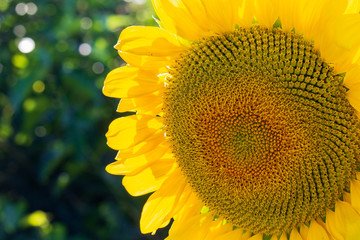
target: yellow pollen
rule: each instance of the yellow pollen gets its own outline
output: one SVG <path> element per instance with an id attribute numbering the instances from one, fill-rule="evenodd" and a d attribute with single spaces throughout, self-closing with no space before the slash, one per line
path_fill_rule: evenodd
<path id="1" fill-rule="evenodd" d="M 188 181 L 201 200 L 215 213 L 223 217 L 229 222 L 254 233 L 277 234 L 291 229 L 318 217 L 325 217 L 326 208 L 333 208 L 337 200 L 342 197 L 343 191 L 349 191 L 349 180 L 354 177 L 355 171 L 359 165 L 360 147 L 360 122 L 354 110 L 346 98 L 346 88 L 342 85 L 343 75 L 336 75 L 333 68 L 322 59 L 319 53 L 310 42 L 304 40 L 301 36 L 278 29 L 270 29 L 258 27 L 240 29 L 222 35 L 207 37 L 193 44 L 191 48 L 183 54 L 171 68 L 164 96 L 164 116 L 166 133 L 177 161 Z"/>

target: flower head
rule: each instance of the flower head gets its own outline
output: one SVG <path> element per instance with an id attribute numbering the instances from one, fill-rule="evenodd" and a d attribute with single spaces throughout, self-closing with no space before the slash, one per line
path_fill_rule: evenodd
<path id="1" fill-rule="evenodd" d="M 107 77 L 103 91 L 105 95 L 121 98 L 118 112 L 132 111 L 137 114 L 115 120 L 110 126 L 107 136 L 109 146 L 119 151 L 115 162 L 106 167 L 109 173 L 124 175 L 123 184 L 130 194 L 136 196 L 153 192 L 144 207 L 140 224 L 143 233 L 153 232 L 175 219 L 169 234 L 170 239 L 360 239 L 360 117 L 360 5 L 354 1 L 342 1 L 225 0 L 210 1 L 192 0 L 153 0 L 153 5 L 159 17 L 159 27 L 129 27 L 121 33 L 116 49 L 128 65 L 114 70 Z"/>

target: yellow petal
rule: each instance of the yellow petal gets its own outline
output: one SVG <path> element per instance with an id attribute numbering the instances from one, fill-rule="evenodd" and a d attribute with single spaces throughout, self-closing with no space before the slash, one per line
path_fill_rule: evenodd
<path id="1" fill-rule="evenodd" d="M 347 193 L 348 192 L 343 192 L 343 200 L 348 203 L 351 204 L 351 194 Z"/>
<path id="2" fill-rule="evenodd" d="M 344 81 L 345 86 L 349 88 L 349 89 L 354 85 L 360 83 L 360 78 L 359 80 L 360 72 L 360 65 L 356 65 L 354 64 L 350 70 L 346 72 L 346 75 Z"/>
<path id="3" fill-rule="evenodd" d="M 136 175 L 130 176 L 125 176 L 122 182 L 128 193 L 134 196 L 138 196 L 142 195 L 158 190 L 164 182 L 173 171 L 175 167 L 174 162 L 168 162 L 160 164 L 155 164 L 148 168 L 147 168 Z"/>
<path id="4" fill-rule="evenodd" d="M 325 229 L 318 223 L 314 220 L 312 220 L 310 225 L 306 240 L 330 240 L 330 239 Z"/>
<path id="5" fill-rule="evenodd" d="M 108 146 L 112 148 L 117 150 L 126 149 L 145 141 L 150 141 L 154 140 L 154 136 L 162 132 L 163 131 L 159 129 L 164 125 L 159 118 L 145 115 L 133 115 L 127 117 L 119 118 L 115 120 L 110 124 L 108 132 L 106 133 L 107 141 Z"/>
<path id="6" fill-rule="evenodd" d="M 356 211 L 360 214 L 360 181 L 358 180 L 351 180 L 350 190 L 351 198 L 351 204 Z"/>
<path id="7" fill-rule="evenodd" d="M 243 26 L 250 26 L 252 21 L 251 9 L 252 1 L 240 0 L 178 0 L 174 1 L 168 0 L 153 0 L 153 4 L 156 11 L 161 20 L 162 25 L 168 30 L 185 39 L 192 40 L 197 40 L 204 36 L 211 35 L 222 32 L 231 31 L 235 29 L 236 24 Z"/>
<path id="8" fill-rule="evenodd" d="M 352 59 L 351 64 L 356 65 L 358 68 L 360 64 L 360 46 L 358 50 L 357 51 L 356 53 L 355 51 L 354 57 Z"/>
<path id="9" fill-rule="evenodd" d="M 307 240 L 308 232 L 309 232 L 309 228 L 305 225 L 304 224 L 300 226 L 300 233 L 301 237 L 305 240 Z"/>
<path id="10" fill-rule="evenodd" d="M 192 14 L 184 3 L 188 1 L 176 0 L 152 0 L 153 6 L 156 12 L 160 19 L 163 26 L 169 31 L 183 38 L 190 40 L 198 40 L 206 31 L 206 24 L 204 29 L 202 28 L 201 23 L 197 22 L 196 17 L 192 15 Z M 204 10 L 200 4 L 194 5 L 193 3 L 192 7 L 198 6 L 196 9 L 191 9 L 193 13 L 199 12 L 199 15 L 205 16 Z"/>
<path id="11" fill-rule="evenodd" d="M 110 97 L 122 98 L 133 97 L 137 97 L 149 94 L 163 89 L 163 82 L 157 77 L 158 71 L 149 71 L 141 70 L 137 68 L 128 66 L 124 66 L 113 70 L 108 74 L 106 78 L 104 83 L 103 94 Z"/>
<path id="12" fill-rule="evenodd" d="M 323 229 L 325 229 L 327 231 L 327 228 L 325 223 L 324 222 L 321 218 L 317 218 L 316 220 L 319 225 L 323 227 Z M 330 234 L 327 232 L 327 233 L 330 238 Z"/>
<path id="13" fill-rule="evenodd" d="M 286 233 L 284 232 L 280 237 L 279 239 L 279 236 L 275 234 L 273 235 L 272 236 L 270 240 L 288 240 Z"/>
<path id="14" fill-rule="evenodd" d="M 279 16 L 279 11 L 278 11 L 280 7 L 279 0 L 271 0 L 273 1 L 265 0 L 257 0 L 255 1 L 254 2 L 254 17 L 256 18 L 260 25 L 270 27 L 272 27 L 274 23 L 275 23 Z M 287 1 L 287 6 L 289 6 L 288 2 Z"/>
<path id="15" fill-rule="evenodd" d="M 328 0 L 306 1 L 295 1 L 280 0 L 276 1 L 268 1 L 269 5 L 273 4 L 272 8 L 271 20 L 267 23 L 272 25 L 279 16 L 282 24 L 282 29 L 290 32 L 293 28 L 297 34 L 304 34 L 305 38 L 309 40 L 319 40 L 318 36 L 320 36 L 328 31 L 327 27 L 329 23 L 329 20 L 336 18 L 342 15 L 347 5 L 347 0 L 340 0 L 336 1 Z M 318 30 L 322 28 L 322 32 L 313 32 L 313 30 Z M 268 12 L 264 16 L 270 15 Z"/>
<path id="16" fill-rule="evenodd" d="M 123 60 L 134 66 L 146 68 L 152 68 L 155 66 L 166 66 L 172 58 L 176 58 L 177 55 L 186 49 L 178 40 L 176 36 L 163 29 L 156 27 L 149 27 L 133 26 L 125 29 L 120 35 L 118 43 L 115 46 Z"/>
<path id="17" fill-rule="evenodd" d="M 341 19 L 335 27 L 337 31 L 335 35 L 337 38 L 338 43 L 342 45 L 344 48 L 349 49 L 353 48 L 356 44 L 358 47 L 360 40 L 360 36 L 359 32 L 360 26 L 360 14 L 354 14 L 350 15 L 347 15 L 342 18 Z"/>
<path id="18" fill-rule="evenodd" d="M 151 147 L 153 147 L 145 150 L 147 151 L 134 151 L 136 152 L 129 151 L 131 152 L 124 151 L 118 152 L 118 153 L 115 159 L 118 160 L 125 160 L 135 158 L 139 156 L 143 156 L 148 159 L 161 157 L 162 158 L 173 158 L 173 155 L 167 141 L 164 141 L 164 138 L 162 138 L 162 142 L 158 141 L 156 147 L 156 149 L 152 144 Z"/>
<path id="19" fill-rule="evenodd" d="M 215 240 L 227 240 L 231 239 L 242 240 L 246 240 L 250 238 L 251 234 L 248 230 L 245 234 L 243 230 L 244 229 L 237 229 L 233 231 L 229 231 L 229 232 L 222 235 L 216 238 Z"/>
<path id="20" fill-rule="evenodd" d="M 350 0 L 347 8 L 345 12 L 347 14 L 353 14 L 360 13 L 360 1 L 358 0 Z"/>
<path id="21" fill-rule="evenodd" d="M 245 234 L 244 232 L 241 238 L 241 240 L 248 240 L 251 236 L 251 232 L 247 231 Z"/>
<path id="22" fill-rule="evenodd" d="M 347 1 L 345 0 L 334 1 L 330 0 L 304 1 L 293 1 L 281 0 L 273 2 L 271 1 L 261 0 L 267 2 L 266 4 L 274 6 L 269 6 L 270 11 L 264 14 L 267 20 L 265 20 L 267 25 L 270 26 L 276 21 L 273 19 L 279 17 L 282 24 L 282 28 L 286 31 L 290 31 L 294 29 L 297 34 L 303 35 L 306 40 L 314 42 L 315 48 L 319 49 L 323 57 L 327 60 L 333 63 L 333 62 L 338 61 L 339 53 L 343 52 L 340 47 L 336 45 L 334 27 L 341 18 L 347 6 Z M 263 11 L 262 12 L 266 11 L 267 7 L 265 6 Z M 336 49 L 336 55 L 333 49 Z"/>
<path id="23" fill-rule="evenodd" d="M 331 227 L 335 229 L 332 229 L 342 236 L 342 239 L 360 239 L 360 216 L 349 203 L 341 201 L 336 202 L 334 218 L 335 218 L 335 223 L 331 224 Z M 331 220 L 334 221 L 333 217 Z"/>
<path id="24" fill-rule="evenodd" d="M 170 236 L 172 232 L 183 231 L 183 228 L 186 223 L 190 221 L 188 220 L 194 217 L 194 216 L 198 216 L 203 205 L 199 200 L 192 190 L 190 188 L 188 184 L 186 184 L 184 190 L 179 199 L 179 200 L 174 208 L 167 215 L 164 219 L 164 220 L 169 219 L 173 216 L 174 221 L 171 227 L 170 234 L 169 232 Z"/>
<path id="25" fill-rule="evenodd" d="M 135 157 L 146 153 L 155 149 L 156 149 L 156 147 L 160 145 L 167 144 L 167 142 L 164 136 L 164 133 L 160 131 L 156 133 L 152 138 L 151 136 L 151 141 L 140 142 L 132 147 L 118 151 L 118 153 L 116 157 L 117 160 Z"/>
<path id="26" fill-rule="evenodd" d="M 137 158 L 126 160 L 121 160 L 110 164 L 106 167 L 106 171 L 110 173 L 110 174 L 119 175 L 123 175 L 132 176 L 137 175 L 144 171 L 146 168 L 150 168 L 151 171 L 155 174 L 157 168 L 161 168 L 161 173 L 163 173 L 167 171 L 167 169 L 171 169 L 174 163 L 175 163 L 174 159 L 156 159 L 148 160 L 142 157 L 135 157 Z"/>
<path id="27" fill-rule="evenodd" d="M 185 180 L 181 173 L 179 169 L 176 169 L 168 178 L 156 192 L 151 195 L 145 204 L 143 210 L 140 221 L 140 227 L 142 233 L 149 233 L 154 231 L 158 229 L 164 222 L 168 220 L 170 216 L 169 215 L 180 199 L 185 187 Z"/>
<path id="28" fill-rule="evenodd" d="M 356 84 L 354 84 L 352 85 L 347 93 L 347 97 L 351 105 L 359 112 L 360 112 L 360 82 Z"/>
<path id="29" fill-rule="evenodd" d="M 335 69 L 339 73 L 344 72 L 348 72 L 349 68 L 359 57 L 360 43 L 360 37 L 358 33 L 358 29 L 360 28 L 360 14 L 352 14 L 350 15 L 346 15 L 334 16 L 333 19 L 329 19 L 326 24 L 324 34 L 320 33 L 315 34 L 315 36 L 319 36 L 323 35 L 324 37 L 320 45 L 315 42 L 315 47 L 319 48 L 322 56 L 326 61 L 331 62 L 335 64 Z"/>
<path id="30" fill-rule="evenodd" d="M 257 234 L 249 238 L 249 240 L 263 240 L 263 234 Z"/>
<path id="31" fill-rule="evenodd" d="M 202 0 L 204 6 L 206 10 L 207 16 L 208 23 L 211 27 L 211 30 L 218 33 L 220 32 L 233 31 L 235 28 L 236 24 L 243 26 L 250 26 L 252 20 L 252 16 L 248 15 L 252 10 L 249 1 L 241 0 Z M 246 9 L 246 16 L 242 11 L 242 9 Z"/>
<path id="32" fill-rule="evenodd" d="M 291 231 L 289 240 L 303 240 L 303 239 L 297 229 L 295 229 L 295 228 Z"/>
<path id="33" fill-rule="evenodd" d="M 106 167 L 106 171 L 112 174 L 119 175 L 133 175 L 137 174 L 144 169 L 155 162 L 155 164 L 165 164 L 168 162 L 175 162 L 170 158 L 163 157 L 164 155 L 170 149 L 158 147 L 151 151 L 144 154 L 129 158 L 120 159 L 110 164 Z"/>
<path id="34" fill-rule="evenodd" d="M 279 240 L 288 240 L 286 233 L 285 232 L 280 236 Z"/>
<path id="35" fill-rule="evenodd" d="M 278 236 L 274 234 L 275 235 L 271 235 L 273 236 L 269 239 L 272 240 L 278 240 Z"/>
<path id="36" fill-rule="evenodd" d="M 183 210 L 185 206 L 192 205 L 194 204 L 194 201 L 199 201 L 195 195 L 189 184 L 185 184 L 184 190 L 183 191 L 179 199 L 177 204 L 173 207 L 172 211 L 168 214 L 167 218 L 169 218 L 169 219 L 178 214 Z M 181 176 L 183 177 L 182 174 Z"/>
<path id="37" fill-rule="evenodd" d="M 120 35 L 119 40 L 115 47 L 118 50 L 125 53 L 130 52 L 134 54 L 143 55 L 163 57 L 174 55 L 178 54 L 184 50 L 184 48 L 178 40 L 176 36 L 163 29 L 156 27 L 131 26 L 123 30 Z"/>
<path id="38" fill-rule="evenodd" d="M 300 34 L 308 35 L 308 38 L 318 40 L 317 36 L 321 35 L 321 32 L 314 32 L 312 31 L 322 29 L 322 33 L 328 31 L 327 27 L 329 20 L 333 19 L 341 15 L 347 6 L 347 1 L 340 0 L 338 1 L 327 0 L 309 1 L 291 1 L 291 2 L 282 0 L 280 3 L 282 11 L 281 12 L 281 16 L 282 22 L 285 26 L 292 22 L 295 31 Z M 294 14 L 291 18 L 290 14 Z M 285 10 L 288 9 L 288 12 Z"/>
<path id="39" fill-rule="evenodd" d="M 335 212 L 334 212 L 329 209 L 328 208 L 326 215 L 326 228 L 327 228 L 329 232 L 333 237 L 334 238 L 338 240 L 344 240 L 344 238 L 341 233 L 340 233 L 338 229 L 342 227 L 337 221 L 335 214 Z"/>
<path id="40" fill-rule="evenodd" d="M 185 205 L 181 208 L 179 210 L 173 217 L 174 221 L 173 223 L 170 231 L 173 233 L 174 232 L 182 231 L 184 224 L 184 223 L 188 222 L 189 219 L 199 215 L 204 206 L 205 205 L 201 202 L 193 191 L 192 190 Z M 188 185 L 188 183 L 186 187 L 185 185 L 185 192 Z"/>
<path id="41" fill-rule="evenodd" d="M 153 93 L 134 98 L 123 98 L 120 102 L 117 109 L 118 112 L 135 111 L 139 113 L 140 114 L 145 114 L 158 115 L 162 110 L 162 106 L 163 100 L 161 96 L 162 92 L 163 91 L 158 91 Z"/>
<path id="42" fill-rule="evenodd" d="M 207 234 L 209 230 L 210 225 L 214 216 L 213 215 L 212 213 L 206 213 L 204 214 L 199 214 L 193 217 L 188 219 L 188 221 L 183 223 L 182 226 L 181 231 L 177 231 L 175 233 L 172 228 L 170 229 L 169 236 L 166 240 L 174 240 L 195 239 L 205 239 Z"/>
<path id="43" fill-rule="evenodd" d="M 210 225 L 208 233 L 206 236 L 205 240 L 214 240 L 221 236 L 222 236 L 230 231 L 232 231 L 233 227 L 233 225 L 231 224 L 225 224 L 224 226 L 224 222 L 223 219 L 217 219 L 217 220 L 212 222 Z"/>

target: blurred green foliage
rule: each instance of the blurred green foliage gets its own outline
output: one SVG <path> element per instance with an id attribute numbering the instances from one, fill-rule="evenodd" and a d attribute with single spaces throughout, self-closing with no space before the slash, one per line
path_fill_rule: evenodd
<path id="1" fill-rule="evenodd" d="M 166 229 L 158 232 L 155 236 L 141 234 L 138 227 L 142 206 L 148 197 L 133 198 L 126 192 L 121 184 L 121 177 L 108 174 L 104 169 L 107 164 L 113 161 L 116 152 L 107 147 L 105 136 L 109 123 L 120 115 L 115 112 L 118 100 L 104 97 L 101 91 L 106 74 L 111 70 L 124 64 L 113 47 L 122 29 L 129 25 L 155 25 L 150 1 L 94 0 L 38 0 L 34 1 L 0 0 L 0 239 L 52 239 L 57 240 L 114 239 L 165 239 Z"/>

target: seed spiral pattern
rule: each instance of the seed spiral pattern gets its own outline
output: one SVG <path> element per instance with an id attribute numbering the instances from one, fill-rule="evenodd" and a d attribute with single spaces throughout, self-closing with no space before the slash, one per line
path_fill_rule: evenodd
<path id="1" fill-rule="evenodd" d="M 349 180 L 355 177 L 355 171 L 359 165 L 360 147 L 360 123 L 355 111 L 346 98 L 347 89 L 342 85 L 343 75 L 335 75 L 333 67 L 325 62 L 311 43 L 295 33 L 285 32 L 280 29 L 270 29 L 257 26 L 249 28 L 242 28 L 221 35 L 204 38 L 197 42 L 176 61 L 166 79 L 166 89 L 164 95 L 164 110 L 165 130 L 177 162 L 194 190 L 202 201 L 213 211 L 235 225 L 255 233 L 277 234 L 290 229 L 317 217 L 325 217 L 326 208 L 333 208 L 337 200 L 342 197 L 343 191 L 349 191 Z"/>

